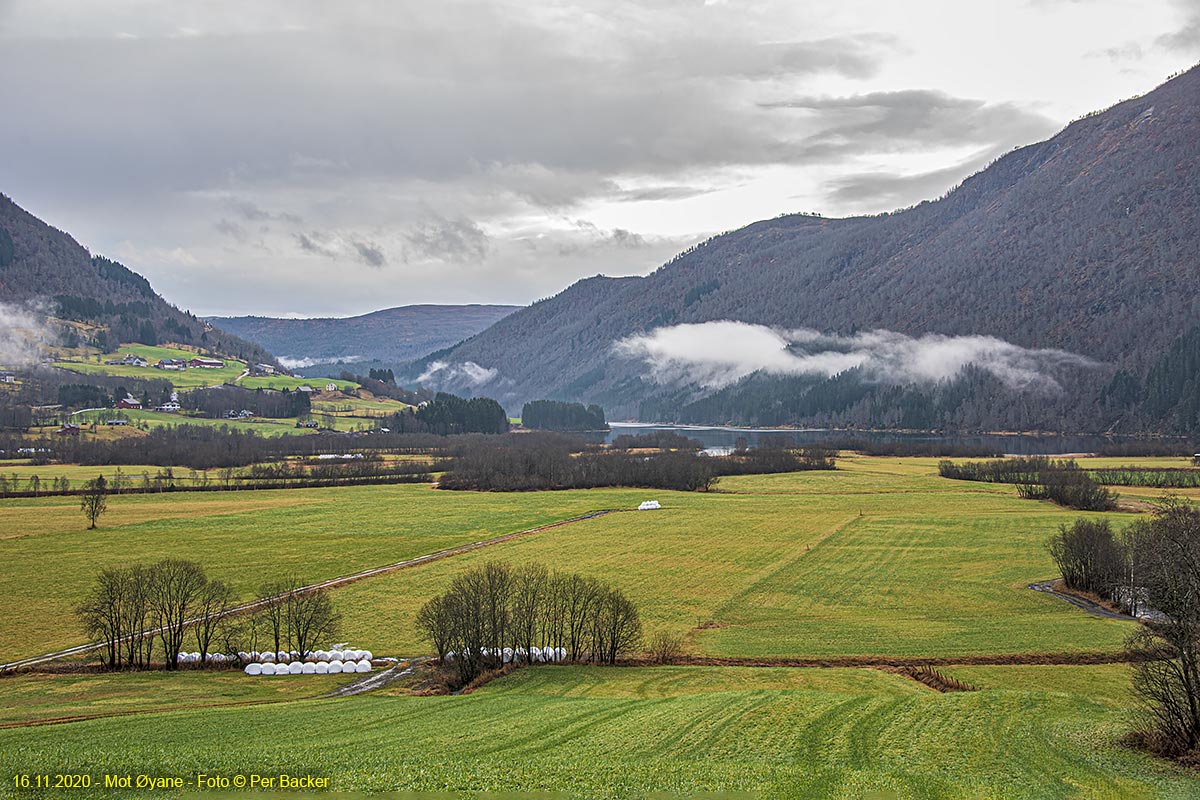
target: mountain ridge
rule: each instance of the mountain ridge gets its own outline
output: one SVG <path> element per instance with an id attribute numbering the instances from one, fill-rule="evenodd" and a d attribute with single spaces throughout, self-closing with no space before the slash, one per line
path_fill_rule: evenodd
<path id="1" fill-rule="evenodd" d="M 1108 364 L 1105 375 L 1084 381 L 1091 400 L 1072 411 L 1076 418 L 1100 411 L 1102 386 L 1116 368 L 1144 377 L 1157 357 L 1200 321 L 1196 252 L 1200 249 L 1200 69 L 1194 68 L 1146 94 L 1077 120 L 1049 139 L 1013 150 L 938 199 L 886 214 L 838 219 L 788 214 L 722 234 L 676 257 L 644 278 L 589 278 L 506 318 L 462 344 L 418 361 L 406 374 L 426 373 L 432 363 L 472 363 L 496 373 L 491 382 L 466 386 L 461 372 L 449 371 L 443 387 L 497 394 L 510 407 L 537 396 L 600 403 L 620 416 L 637 416 L 643 402 L 664 391 L 645 379 L 646 371 L 611 354 L 613 342 L 672 325 L 731 319 L 776 328 L 806 328 L 842 334 L 878 328 L 906 335 L 993 336 L 1024 348 L 1061 348 Z"/>

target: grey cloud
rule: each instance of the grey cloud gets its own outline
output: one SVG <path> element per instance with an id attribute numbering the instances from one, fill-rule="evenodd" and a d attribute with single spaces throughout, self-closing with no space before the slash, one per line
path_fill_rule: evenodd
<path id="1" fill-rule="evenodd" d="M 1200 3 L 1195 0 L 1181 0 L 1176 3 L 1184 14 L 1184 22 L 1180 29 L 1171 33 L 1162 35 L 1156 39 L 1156 43 L 1168 49 L 1193 55 L 1200 51 Z"/>
<path id="2" fill-rule="evenodd" d="M 612 198 L 622 202 L 634 202 L 690 199 L 717 191 L 716 187 L 707 187 L 672 185 L 666 185 L 639 189 L 621 191 Z"/>
<path id="3" fill-rule="evenodd" d="M 419 224 L 406 234 L 405 238 L 411 256 L 451 262 L 478 262 L 486 258 L 489 248 L 488 235 L 474 222 L 465 218 L 453 219 L 434 217 Z"/>
<path id="4" fill-rule="evenodd" d="M 38 361 L 47 345 L 54 343 L 58 339 L 55 333 L 44 321 L 53 310 L 48 306 L 40 303 L 14 304 L 0 302 L 0 364 L 9 367 L 19 367 L 31 365 Z"/>
<path id="5" fill-rule="evenodd" d="M 335 258 L 337 254 L 335 250 L 319 241 L 320 234 L 314 233 L 310 235 L 309 234 L 299 233 L 295 235 L 295 239 L 300 249 L 306 252 L 331 258 Z"/>
<path id="6" fill-rule="evenodd" d="M 987 150 L 955 165 L 941 169 L 912 174 L 904 174 L 888 172 L 866 172 L 851 174 L 827 181 L 824 186 L 832 200 L 858 206 L 877 208 L 883 206 L 904 207 L 924 199 L 938 196 L 959 183 L 966 177 L 983 168 L 1000 153 L 993 150 Z"/>
<path id="7" fill-rule="evenodd" d="M 371 267 L 381 267 L 387 264 L 385 255 L 381 247 L 374 243 L 362 241 L 353 241 L 352 244 L 361 261 Z"/>
<path id="8" fill-rule="evenodd" d="M 796 156 L 807 160 L 832 158 L 867 151 L 890 152 L 919 147 L 972 144 L 1022 143 L 1034 140 L 1054 131 L 1059 125 L 1042 115 L 1009 103 L 990 103 L 980 100 L 955 97 L 940 91 L 915 89 L 838 97 L 803 97 L 763 104 L 766 108 L 794 111 L 823 116 L 828 123 L 818 132 L 802 139 L 795 147 Z"/>

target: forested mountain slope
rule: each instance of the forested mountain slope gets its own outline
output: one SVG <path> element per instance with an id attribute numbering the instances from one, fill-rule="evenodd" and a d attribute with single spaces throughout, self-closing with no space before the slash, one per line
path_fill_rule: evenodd
<path id="1" fill-rule="evenodd" d="M 1106 388 L 1118 368 L 1133 378 L 1130 397 L 1140 397 L 1141 383 L 1170 345 L 1200 323 L 1200 214 L 1200 69 L 1192 69 L 1143 96 L 1077 121 L 1048 141 L 1014 150 L 940 199 L 890 214 L 844 219 L 786 215 L 719 236 L 686 252 L 645 278 L 591 278 L 509 317 L 456 348 L 435 354 L 414 366 L 412 374 L 446 363 L 430 380 L 500 396 L 509 407 L 539 396 L 602 403 L 622 416 L 750 422 L 734 402 L 685 414 L 681 410 L 709 391 L 646 381 L 646 364 L 614 354 L 612 344 L 628 336 L 678 324 L 726 320 L 843 334 L 879 329 L 905 334 L 989 335 L 1026 348 L 1058 348 L 1103 362 L 1064 388 L 1071 397 L 1023 399 L 1037 407 L 1057 404 L 1057 410 L 1012 416 L 1004 423 L 1100 428 L 1138 417 L 1137 400 L 1122 406 Z M 869 414 L 852 411 L 865 395 L 825 404 L 820 412 L 799 408 L 770 420 L 882 425 L 887 401 L 877 391 Z M 765 391 L 771 407 L 810 391 L 812 377 Z M 971 425 L 999 425 L 992 411 L 980 406 Z M 912 387 L 919 393 L 945 392 L 945 385 Z M 775 379 L 760 374 L 742 381 L 761 384 Z M 995 388 L 982 379 L 977 390 L 991 396 Z M 469 363 L 479 367 L 468 372 L 453 367 Z M 738 386 L 721 388 L 726 395 L 737 395 Z M 949 425 L 953 414 L 931 421 Z"/>
<path id="2" fill-rule="evenodd" d="M 40 314 L 100 326 L 84 334 L 82 343 L 94 344 L 109 352 L 125 341 L 153 345 L 171 341 L 205 347 L 217 352 L 253 362 L 275 363 L 273 357 L 262 348 L 212 326 L 163 300 L 144 277 L 116 262 L 91 254 L 70 236 L 33 216 L 4 195 L 0 195 L 0 301 Z M 68 331 L 66 336 L 80 336 L 78 332 Z"/>
<path id="3" fill-rule="evenodd" d="M 230 317 L 214 317 L 209 320 L 224 329 L 260 345 L 282 357 L 296 361 L 329 362 L 350 359 L 397 363 L 407 362 L 438 349 L 453 345 L 481 331 L 519 307 L 502 305 L 412 305 L 386 309 L 355 317 L 338 318 L 285 319 L 254 316 Z"/>

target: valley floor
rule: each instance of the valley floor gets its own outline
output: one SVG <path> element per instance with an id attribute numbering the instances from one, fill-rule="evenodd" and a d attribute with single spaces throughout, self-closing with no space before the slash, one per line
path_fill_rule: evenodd
<path id="1" fill-rule="evenodd" d="M 338 684 L 338 676 L 255 679 L 236 673 L 14 675 L 0 680 L 0 796 L 38 796 L 13 789 L 11 775 L 72 772 L 175 775 L 285 772 L 328 776 L 338 790 L 523 793 L 535 790 L 591 797 L 716 793 L 723 797 L 1188 797 L 1200 795 L 1200 777 L 1123 746 L 1133 712 L 1125 664 L 1071 665 L 1072 660 L 1116 660 L 1134 623 L 1095 616 L 1027 585 L 1055 576 L 1044 542 L 1078 513 L 1018 498 L 1011 487 L 939 479 L 935 460 L 846 457 L 836 472 L 726 478 L 709 494 L 613 490 L 512 494 L 451 493 L 417 485 L 114 498 L 99 531 L 87 531 L 71 497 L 0 500 L 0 662 L 81 642 L 71 611 L 99 566 L 174 555 L 196 559 L 248 599 L 271 572 L 295 571 L 315 581 L 608 508 L 631 509 L 644 499 L 660 499 L 663 510 L 614 514 L 558 527 L 339 588 L 333 596 L 345 617 L 343 638 L 384 655 L 415 656 L 429 652 L 412 625 L 414 611 L 463 569 L 490 559 L 536 561 L 613 581 L 639 605 L 648 634 L 661 630 L 683 635 L 690 658 L 767 666 L 592 667 L 540 666 L 511 674 L 467 696 L 412 697 L 402 684 L 354 697 L 317 699 Z M 945 694 L 885 669 L 769 666 L 787 661 L 851 663 L 855 660 L 905 662 L 936 658 L 945 674 L 980 690 Z M 1107 514 L 1118 528 L 1137 515 Z M 1043 665 L 984 664 L 1041 659 Z"/>

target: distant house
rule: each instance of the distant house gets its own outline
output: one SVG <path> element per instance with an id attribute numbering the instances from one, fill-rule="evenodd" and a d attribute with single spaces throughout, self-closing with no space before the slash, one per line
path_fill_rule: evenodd
<path id="1" fill-rule="evenodd" d="M 80 425 L 72 423 L 68 423 L 61 426 L 57 433 L 64 435 L 79 435 L 80 431 Z"/>
<path id="2" fill-rule="evenodd" d="M 181 411 L 180 403 L 172 401 L 163 404 L 156 407 L 155 410 L 161 412 L 175 413 Z"/>
<path id="3" fill-rule="evenodd" d="M 308 385 L 302 385 L 297 387 L 297 391 L 308 393 L 312 393 L 314 391 L 312 387 Z"/>
<path id="4" fill-rule="evenodd" d="M 0 372 L 0 383 L 6 383 L 11 384 L 16 382 L 16 378 L 14 374 L 10 372 Z"/>
<path id="5" fill-rule="evenodd" d="M 194 357 L 188 363 L 188 367 L 196 368 L 219 369 L 225 366 L 224 361 L 208 358 Z"/>
<path id="6" fill-rule="evenodd" d="M 260 374 L 267 375 L 272 375 L 276 374 L 276 369 L 274 366 L 266 364 L 257 364 L 255 367 L 255 371 Z"/>
<path id="7" fill-rule="evenodd" d="M 162 359 L 156 364 L 156 368 L 166 370 L 183 370 L 186 366 L 186 362 L 182 359 Z"/>
<path id="8" fill-rule="evenodd" d="M 125 399 L 118 401 L 115 408 L 122 409 L 132 409 L 139 410 L 143 408 L 141 402 L 131 397 L 126 397 Z"/>
<path id="9" fill-rule="evenodd" d="M 148 366 L 148 360 L 134 354 L 129 354 L 124 357 L 120 363 L 127 366 L 142 367 Z"/>

